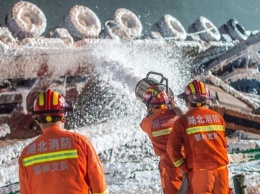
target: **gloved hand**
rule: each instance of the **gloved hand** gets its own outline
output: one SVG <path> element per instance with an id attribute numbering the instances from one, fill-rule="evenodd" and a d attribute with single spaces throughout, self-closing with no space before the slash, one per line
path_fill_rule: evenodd
<path id="1" fill-rule="evenodd" d="M 177 106 L 176 102 L 175 102 L 173 97 L 171 96 L 168 97 L 169 102 L 167 104 L 167 108 L 170 110 L 174 111 L 177 115 L 179 118 L 182 114 L 183 116 L 183 112 L 180 108 L 180 107 Z"/>
<path id="2" fill-rule="evenodd" d="M 168 96 L 168 104 L 176 105 L 176 102 L 174 101 L 174 97 L 172 96 Z"/>

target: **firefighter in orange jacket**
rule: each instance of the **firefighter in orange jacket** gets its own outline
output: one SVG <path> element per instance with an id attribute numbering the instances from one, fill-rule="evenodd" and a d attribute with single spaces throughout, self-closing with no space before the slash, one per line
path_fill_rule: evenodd
<path id="1" fill-rule="evenodd" d="M 149 87 L 145 93 L 143 101 L 146 105 L 148 110 L 148 115 L 142 120 L 140 125 L 143 131 L 147 133 L 152 143 L 154 150 L 155 154 L 160 157 L 159 165 L 158 165 L 160 172 L 161 182 L 164 194 L 177 194 L 178 191 L 181 185 L 182 179 L 182 175 L 180 169 L 176 168 L 171 161 L 167 153 L 166 149 L 168 138 L 173 126 L 175 121 L 178 117 L 176 113 L 177 111 L 182 114 L 182 111 L 177 107 L 175 106 L 176 112 L 167 108 L 167 106 L 169 99 L 165 91 L 165 87 L 162 85 L 154 85 Z"/>
<path id="2" fill-rule="evenodd" d="M 23 150 L 19 159 L 19 169 L 20 191 L 21 194 L 55 194 L 59 193 L 66 194 L 86 194 L 93 193 L 103 194 L 108 193 L 104 172 L 100 161 L 90 141 L 84 136 L 73 132 L 67 131 L 63 129 L 65 120 L 64 115 L 66 104 L 65 99 L 57 92 L 48 89 L 46 92 L 41 92 L 35 101 L 33 113 L 37 123 L 38 123 L 43 131 L 43 133 L 27 146 Z"/>
<path id="3" fill-rule="evenodd" d="M 184 99 L 189 110 L 177 120 L 170 135 L 167 147 L 167 151 L 175 166 L 180 168 L 188 177 L 188 194 L 211 194 L 229 194 L 228 172 L 227 165 L 229 162 L 226 148 L 227 146 L 225 135 L 225 123 L 221 115 L 216 112 L 211 110 L 207 107 L 210 97 L 208 89 L 204 83 L 196 80 L 194 80 L 187 85 L 185 90 L 185 92 L 178 96 Z M 181 146 L 184 145 L 185 157 L 183 155 L 181 151 Z"/>

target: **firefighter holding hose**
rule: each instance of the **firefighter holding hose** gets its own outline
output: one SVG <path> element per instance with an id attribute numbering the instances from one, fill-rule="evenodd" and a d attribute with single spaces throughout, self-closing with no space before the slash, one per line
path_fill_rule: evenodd
<path id="1" fill-rule="evenodd" d="M 148 87 L 143 96 L 143 101 L 146 105 L 147 111 L 148 113 L 146 117 L 142 119 L 140 126 L 143 131 L 148 134 L 153 146 L 155 154 L 160 157 L 158 167 L 160 172 L 161 182 L 164 194 L 177 194 L 181 186 L 182 182 L 182 177 L 181 170 L 174 166 L 166 151 L 168 138 L 174 124 L 178 117 L 178 116 L 182 115 L 182 111 L 175 105 L 173 98 L 167 95 L 165 86 L 160 84 L 155 84 Z"/>
<path id="2" fill-rule="evenodd" d="M 207 108 L 210 99 L 210 95 L 209 91 L 204 83 L 197 80 L 192 80 L 186 87 L 184 92 L 178 96 L 185 100 L 188 110 L 186 113 L 176 120 L 169 138 L 167 147 L 167 151 L 175 166 L 181 169 L 184 175 L 188 177 L 188 194 L 201 194 L 205 193 L 210 194 L 227 194 L 231 191 L 229 190 L 228 171 L 227 166 L 229 162 L 227 152 L 227 144 L 225 134 L 225 122 L 221 115 Z M 185 157 L 182 152 L 182 145 L 184 147 Z"/>

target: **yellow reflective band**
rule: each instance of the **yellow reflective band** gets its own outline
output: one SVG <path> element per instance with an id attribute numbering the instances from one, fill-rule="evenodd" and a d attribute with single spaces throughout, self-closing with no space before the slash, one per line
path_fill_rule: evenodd
<path id="1" fill-rule="evenodd" d="M 108 194 L 108 190 L 106 189 L 105 191 L 100 193 L 94 192 L 92 193 L 95 194 Z"/>
<path id="2" fill-rule="evenodd" d="M 161 136 L 165 135 L 170 134 L 171 130 L 173 129 L 171 128 L 165 128 L 167 129 L 163 129 L 155 132 L 152 132 L 152 136 L 155 137 Z"/>
<path id="3" fill-rule="evenodd" d="M 155 90 L 153 89 L 147 89 L 147 92 L 153 92 Z"/>
<path id="4" fill-rule="evenodd" d="M 147 89 L 146 92 L 150 92 L 154 94 L 152 95 L 156 95 L 158 99 L 160 96 L 158 98 L 158 94 L 159 94 L 157 90 L 150 88 L 151 89 Z"/>
<path id="5" fill-rule="evenodd" d="M 206 92 L 204 84 L 201 82 L 199 82 L 201 87 L 201 94 L 205 94 Z"/>
<path id="6" fill-rule="evenodd" d="M 196 94 L 195 88 L 193 84 L 194 83 L 189 83 L 189 86 L 191 90 L 192 94 Z"/>
<path id="7" fill-rule="evenodd" d="M 200 132 L 204 132 L 219 131 L 224 131 L 224 127 L 221 125 L 211 125 L 207 126 L 200 126 L 188 128 L 186 130 L 187 134 L 191 134 Z"/>
<path id="8" fill-rule="evenodd" d="M 74 158 L 76 158 L 78 157 L 77 152 L 77 150 L 64 150 L 66 151 L 61 151 L 48 153 L 44 154 L 40 154 L 28 157 L 23 159 L 23 162 L 24 166 L 28 166 L 39 163 L 54 161 L 59 160 Z"/>
<path id="9" fill-rule="evenodd" d="M 39 106 L 44 106 L 44 93 L 42 91 L 39 95 Z"/>
<path id="10" fill-rule="evenodd" d="M 182 159 L 175 161 L 177 162 L 173 162 L 174 166 L 177 167 L 181 166 L 184 162 L 184 158 L 180 158 Z"/>
<path id="11" fill-rule="evenodd" d="M 220 167 L 215 169 L 215 170 L 219 170 L 226 169 L 228 167 L 225 165 Z M 193 169 L 193 171 L 202 171 L 209 170 L 211 169 Z"/>
<path id="12" fill-rule="evenodd" d="M 58 99 L 59 93 L 57 92 L 53 92 L 53 105 L 58 105 Z"/>

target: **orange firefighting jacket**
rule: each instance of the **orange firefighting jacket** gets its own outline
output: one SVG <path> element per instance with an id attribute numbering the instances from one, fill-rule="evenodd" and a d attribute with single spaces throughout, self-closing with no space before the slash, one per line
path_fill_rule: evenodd
<path id="1" fill-rule="evenodd" d="M 95 193 L 102 194 L 107 192 L 107 188 L 103 168 L 99 159 L 90 141 L 82 135 L 72 132 L 60 129 L 57 125 L 44 129 L 43 134 L 40 136 L 27 146 L 23 150 L 19 159 L 19 168 L 20 190 L 20 194 L 55 194 L 59 193 L 66 194 L 84 194 Z"/>
<path id="2" fill-rule="evenodd" d="M 225 135 L 225 127 L 226 125 L 223 118 L 216 112 L 211 110 L 204 107 L 197 107 L 190 110 L 185 114 L 180 117 L 175 123 L 173 129 L 171 133 L 168 141 L 167 150 L 176 167 L 180 167 L 184 172 L 187 170 L 189 171 L 199 169 L 215 169 L 228 164 L 227 145 Z M 185 158 L 181 151 L 182 144 L 183 146 L 184 144 Z"/>
<path id="3" fill-rule="evenodd" d="M 179 117 L 177 117 L 175 112 L 171 110 L 164 108 L 160 108 L 162 109 L 155 109 L 155 110 L 151 116 L 146 117 L 142 120 L 140 125 L 142 130 L 147 133 L 149 137 L 151 140 L 155 153 L 158 156 L 167 155 L 167 150 L 166 152 L 168 138 L 173 126 L 175 121 Z"/>

